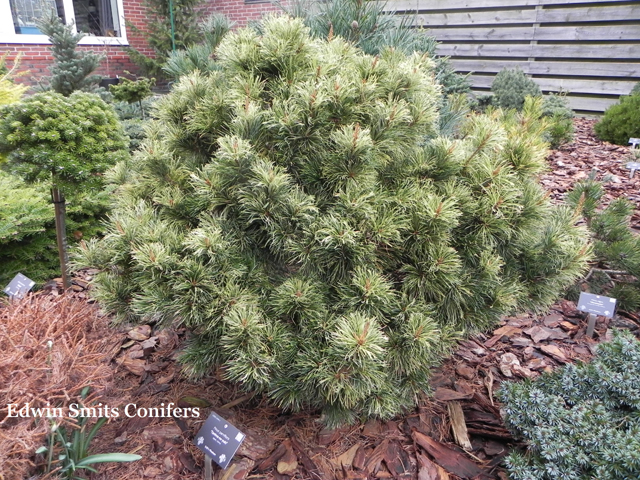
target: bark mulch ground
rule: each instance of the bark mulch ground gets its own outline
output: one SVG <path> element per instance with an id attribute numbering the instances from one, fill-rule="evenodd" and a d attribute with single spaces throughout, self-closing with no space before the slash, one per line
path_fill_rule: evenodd
<path id="1" fill-rule="evenodd" d="M 629 328 L 639 335 L 640 323 L 634 315 L 598 322 L 594 338 L 585 337 L 586 323 L 571 301 L 562 301 L 542 315 L 526 314 L 503 318 L 497 329 L 490 334 L 476 336 L 460 344 L 456 352 L 434 371 L 431 382 L 433 396 L 422 398 L 417 409 L 385 423 L 375 420 L 334 430 L 323 429 L 317 412 L 285 413 L 223 381 L 216 374 L 195 383 L 182 375 L 175 358 L 186 333 L 181 330 L 155 331 L 152 325 L 109 331 L 107 341 L 112 377 L 107 386 L 101 385 L 99 401 L 104 405 L 120 407 L 121 416 L 105 425 L 92 445 L 92 453 L 116 451 L 141 454 L 142 460 L 128 464 L 105 464 L 89 478 L 96 480 L 199 480 L 204 478 L 204 457 L 193 444 L 194 436 L 210 412 L 214 411 L 248 435 L 231 464 L 224 472 L 214 464 L 213 478 L 219 480 L 265 479 L 274 480 L 296 479 L 359 480 L 382 478 L 430 480 L 465 479 L 507 479 L 501 464 L 511 448 L 522 447 L 504 427 L 496 394 L 501 382 L 532 378 L 565 364 L 589 359 L 600 341 L 610 338 L 613 327 Z M 629 149 L 599 141 L 592 135 L 593 120 L 577 119 L 575 141 L 549 154 L 550 171 L 540 178 L 554 200 L 560 201 L 575 182 L 585 178 L 593 171 L 598 179 L 608 178 L 605 201 L 622 196 L 639 205 L 640 173 L 631 179 L 625 165 L 629 158 Z M 200 418 L 177 419 L 173 418 L 124 417 L 122 406 L 133 402 L 139 407 L 158 407 L 171 403 L 185 407 L 200 407 Z M 77 302 L 87 303 L 86 282 L 93 272 L 87 271 L 76 282 L 73 295 Z M 10 480 L 22 478 L 2 469 L 0 479 Z M 640 228 L 640 218 L 636 211 L 633 227 Z"/>

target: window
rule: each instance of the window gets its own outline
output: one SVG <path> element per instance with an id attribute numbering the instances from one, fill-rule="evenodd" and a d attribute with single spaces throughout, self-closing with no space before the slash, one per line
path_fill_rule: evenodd
<path id="1" fill-rule="evenodd" d="M 74 24 L 77 31 L 87 35 L 80 44 L 126 44 L 126 38 L 124 29 L 123 0 L 0 0 L 0 43 L 48 43 L 37 27 L 37 21 L 48 11 L 54 10 L 66 23 Z"/>

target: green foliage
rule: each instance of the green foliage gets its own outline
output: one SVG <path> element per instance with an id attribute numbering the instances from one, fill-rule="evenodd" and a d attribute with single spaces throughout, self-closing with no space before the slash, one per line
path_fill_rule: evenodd
<path id="1" fill-rule="evenodd" d="M 559 290 L 582 274 L 589 251 L 571 210 L 553 208 L 534 179 L 545 167 L 546 144 L 541 138 L 544 124 L 533 107 L 505 115 L 469 116 L 453 135 L 438 136 L 440 89 L 432 76 L 434 65 L 428 56 L 385 49 L 378 57 L 367 55 L 337 36 L 329 40 L 313 39 L 300 19 L 270 18 L 260 26 L 262 34 L 246 28 L 227 34 L 216 51 L 221 69 L 207 74 L 196 72 L 181 78 L 170 94 L 159 101 L 148 138 L 130 162 L 117 165 L 108 177 L 121 184 L 115 196 L 117 203 L 105 239 L 87 243 L 79 253 L 78 264 L 101 268 L 94 291 L 102 306 L 120 319 L 184 324 L 194 335 L 182 358 L 189 373 L 201 376 L 218 364 L 226 378 L 263 393 L 284 409 L 322 408 L 328 423 L 348 422 L 358 415 L 388 418 L 414 403 L 418 394 L 426 389 L 430 369 L 450 347 L 455 330 L 487 328 L 514 306 L 543 307 L 555 299 Z"/>
<path id="2" fill-rule="evenodd" d="M 98 419 L 92 426 L 89 422 L 91 417 L 80 416 L 71 422 L 76 424 L 72 427 L 65 426 L 52 421 L 50 433 L 48 437 L 48 444 L 38 449 L 36 453 L 41 454 L 46 454 L 48 460 L 45 474 L 51 472 L 53 467 L 59 476 L 68 480 L 86 480 L 77 475 L 77 471 L 82 470 L 98 473 L 92 465 L 109 462 L 128 462 L 140 460 L 142 456 L 134 454 L 112 453 L 89 455 L 90 444 L 98 432 L 108 419 L 104 417 Z M 52 459 L 57 453 L 57 460 Z M 79 408 L 85 408 L 81 403 Z M 86 393 L 87 389 L 82 392 Z"/>
<path id="3" fill-rule="evenodd" d="M 210 15 L 198 25 L 198 29 L 201 35 L 201 43 L 191 45 L 183 50 L 178 50 L 171 53 L 163 69 L 168 75 L 174 79 L 178 79 L 182 76 L 197 70 L 201 72 L 209 72 L 219 69 L 215 59 L 215 50 L 226 34 L 233 28 L 234 24 L 225 15 L 214 13 Z"/>
<path id="4" fill-rule="evenodd" d="M 126 140 L 114 111 L 96 95 L 82 92 L 74 92 L 68 97 L 52 92 L 45 92 L 28 97 L 20 102 L 0 108 L 0 152 L 8 155 L 8 166 L 12 172 L 30 182 L 41 180 L 56 183 L 60 187 L 79 184 L 100 186 L 101 182 L 100 174 L 116 162 L 124 159 L 126 155 Z"/>
<path id="5" fill-rule="evenodd" d="M 0 153 L 7 154 L 8 160 L 5 166 L 13 174 L 31 183 L 41 183 L 53 191 L 63 191 L 70 200 L 68 229 L 77 236 L 95 233 L 97 220 L 105 213 L 107 200 L 101 197 L 102 173 L 115 162 L 126 159 L 128 154 L 126 150 L 127 143 L 120 124 L 113 110 L 96 95 L 82 92 L 74 92 L 68 97 L 52 92 L 46 92 L 27 97 L 23 101 L 0 108 Z M 24 198 L 7 198 L 8 212 L 3 221 L 9 229 L 0 259 L 6 263 L 4 273 L 19 270 L 26 274 L 30 272 L 35 280 L 39 280 L 51 269 L 53 256 L 49 246 L 55 245 L 45 221 L 41 217 L 33 228 L 25 229 L 21 221 L 12 221 L 12 209 L 20 210 L 25 208 Z M 4 210 L 0 217 L 5 217 Z"/>
<path id="6" fill-rule="evenodd" d="M 331 36 L 339 36 L 355 45 L 369 55 L 378 55 L 386 48 L 392 48 L 409 55 L 415 52 L 425 53 L 435 60 L 435 75 L 437 80 L 443 87 L 444 96 L 459 93 L 469 93 L 470 84 L 466 76 L 457 74 L 446 57 L 436 58 L 437 41 L 420 28 L 415 29 L 410 16 L 395 16 L 388 8 L 385 2 L 376 2 L 357 0 L 333 0 L 327 1 L 299 0 L 291 3 L 288 13 L 295 17 L 302 18 L 314 37 L 327 39 Z"/>
<path id="7" fill-rule="evenodd" d="M 134 81 L 127 78 L 121 78 L 119 84 L 115 85 L 110 85 L 110 91 L 116 101 L 131 103 L 138 103 L 143 121 L 145 118 L 145 109 L 142 100 L 152 95 L 152 87 L 155 85 L 156 79 L 154 78 L 149 79 L 145 77 L 140 77 Z"/>
<path id="8" fill-rule="evenodd" d="M 630 95 L 640 95 L 640 82 L 638 82 L 633 88 L 630 93 Z"/>
<path id="9" fill-rule="evenodd" d="M 14 60 L 13 66 L 9 69 L 5 63 L 8 52 L 0 56 L 0 107 L 6 105 L 17 102 L 22 96 L 27 89 L 27 87 L 13 82 L 13 73 L 18 64 L 18 59 Z M 0 165 L 6 160 L 5 156 L 0 152 Z"/>
<path id="10" fill-rule="evenodd" d="M 125 133 L 129 140 L 129 149 L 130 153 L 135 152 L 140 146 L 146 137 L 146 121 L 139 119 L 130 119 L 122 121 L 122 125 Z"/>
<path id="11" fill-rule="evenodd" d="M 631 231 L 630 222 L 634 209 L 634 205 L 622 197 L 611 202 L 606 208 L 602 209 L 601 202 L 604 192 L 602 184 L 592 179 L 588 179 L 576 183 L 573 190 L 567 195 L 567 203 L 580 211 L 585 219 L 592 237 L 595 257 L 589 277 L 578 283 L 583 284 L 587 282 L 592 293 L 608 295 L 618 299 L 618 305 L 620 309 L 632 312 L 640 309 L 640 237 Z"/>
<path id="12" fill-rule="evenodd" d="M 492 105 L 505 109 L 511 109 L 522 110 L 526 96 L 538 97 L 542 95 L 540 89 L 534 81 L 518 68 L 514 69 L 504 69 L 497 74 L 492 84 L 491 89 L 493 93 Z"/>
<path id="13" fill-rule="evenodd" d="M 155 103 L 155 99 L 147 97 L 136 103 L 116 102 L 113 105 L 124 130 L 125 135 L 129 138 L 129 152 L 132 153 L 136 151 L 146 137 L 146 129 L 148 125 L 148 116 L 143 112 L 149 112 Z"/>
<path id="14" fill-rule="evenodd" d="M 0 171 L 0 284 L 5 285 L 18 273 L 22 273 L 40 284 L 58 275 L 58 258 L 54 225 L 54 215 L 47 186 L 39 184 L 27 185 L 19 178 Z M 74 244 L 84 237 L 88 238 L 101 232 L 101 220 L 105 217 L 109 203 L 109 197 L 106 192 L 94 193 L 78 193 L 70 197 L 67 206 L 68 243 Z"/>
<path id="15" fill-rule="evenodd" d="M 470 110 L 480 113 L 486 113 L 492 108 L 493 96 L 488 94 L 473 94 L 470 103 Z"/>
<path id="16" fill-rule="evenodd" d="M 146 137 L 146 129 L 148 125 L 148 116 L 143 112 L 149 112 L 155 103 L 155 99 L 147 97 L 136 103 L 118 102 L 114 103 L 113 105 L 124 130 L 125 135 L 129 138 L 129 152 L 132 153 L 136 151 Z"/>
<path id="17" fill-rule="evenodd" d="M 506 414 L 505 423 L 512 431 L 528 443 L 528 453 L 511 453 L 506 460 L 511 480 L 589 480 L 594 479 L 621 480 L 640 477 L 640 343 L 629 332 L 616 334 L 613 341 L 599 345 L 596 357 L 589 364 L 568 365 L 549 374 L 545 374 L 535 381 L 504 382 L 500 394 Z"/>
<path id="18" fill-rule="evenodd" d="M 618 104 L 613 105 L 606 110 L 602 119 L 595 125 L 594 129 L 596 134 L 599 139 L 620 145 L 628 145 L 629 138 L 636 138 L 640 137 L 640 95 L 637 94 L 628 96 L 621 96 Z"/>
<path id="19" fill-rule="evenodd" d="M 6 64 L 6 59 L 8 52 L 0 56 L 0 106 L 17 102 L 27 89 L 27 86 L 13 83 L 13 75 L 19 61 L 18 59 L 14 60 L 12 67 L 8 68 Z"/>
<path id="20" fill-rule="evenodd" d="M 147 97 L 140 102 L 131 104 L 124 102 L 114 102 L 112 105 L 118 117 L 122 121 L 132 119 L 138 119 L 142 120 L 143 116 L 142 111 L 149 112 L 155 103 L 155 99 Z"/>
<path id="21" fill-rule="evenodd" d="M 102 76 L 92 74 L 98 67 L 104 57 L 95 53 L 81 50 L 77 50 L 78 43 L 85 35 L 81 33 L 74 34 L 71 25 L 66 25 L 55 13 L 51 12 L 38 22 L 38 26 L 43 33 L 48 36 L 51 43 L 51 51 L 54 58 L 54 65 L 50 68 L 52 76 L 49 80 L 51 90 L 68 97 L 76 90 L 95 91 Z"/>
<path id="22" fill-rule="evenodd" d="M 566 95 L 560 94 L 551 94 L 544 97 L 543 114 L 549 121 L 549 125 L 545 133 L 545 138 L 549 143 L 551 148 L 556 148 L 561 145 L 572 141 L 574 129 L 573 124 L 573 112 L 569 106 Z"/>
<path id="23" fill-rule="evenodd" d="M 203 4 L 203 0 L 174 0 L 170 2 L 163 0 L 145 0 L 146 15 L 148 19 L 144 32 L 128 22 L 128 28 L 134 32 L 146 38 L 149 45 L 155 54 L 151 57 L 133 48 L 127 48 L 126 50 L 133 62 L 140 66 L 145 74 L 158 78 L 162 78 L 164 65 L 173 50 L 182 50 L 200 41 L 200 32 L 192 27 L 198 23 L 199 14 L 198 7 Z M 172 29 L 170 5 L 173 5 L 174 26 L 172 39 Z"/>
<path id="24" fill-rule="evenodd" d="M 141 77 L 134 80 L 122 77 L 117 85 L 110 85 L 109 89 L 115 100 L 130 103 L 140 102 L 153 94 L 152 89 L 155 84 L 155 78 L 151 78 Z"/>

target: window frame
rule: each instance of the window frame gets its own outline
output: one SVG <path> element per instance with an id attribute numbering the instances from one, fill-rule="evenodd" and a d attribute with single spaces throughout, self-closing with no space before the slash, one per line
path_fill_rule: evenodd
<path id="1" fill-rule="evenodd" d="M 9 0 L 0 0 L 0 44 L 29 44 L 50 45 L 50 41 L 46 35 L 36 34 L 16 34 Z M 80 40 L 79 45 L 104 46 L 128 46 L 124 9 L 124 0 L 116 0 L 121 35 L 117 37 L 98 36 L 86 35 Z M 62 0 L 65 16 L 67 23 L 73 26 L 74 33 L 77 33 L 75 22 L 75 12 L 73 6 L 73 0 Z"/>

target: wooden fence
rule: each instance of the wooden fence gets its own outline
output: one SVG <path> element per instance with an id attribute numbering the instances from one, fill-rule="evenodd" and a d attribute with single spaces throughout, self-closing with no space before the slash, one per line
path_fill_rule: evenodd
<path id="1" fill-rule="evenodd" d="M 437 54 L 450 56 L 453 66 L 458 72 L 471 74 L 472 89 L 477 92 L 489 92 L 495 74 L 504 68 L 520 68 L 532 77 L 544 92 L 567 92 L 572 108 L 585 113 L 601 113 L 609 106 L 617 102 L 620 95 L 626 95 L 640 79 L 640 1 L 602 0 L 389 0 L 386 7 L 400 15 L 410 15 L 417 26 L 422 26 L 441 43 Z"/>

